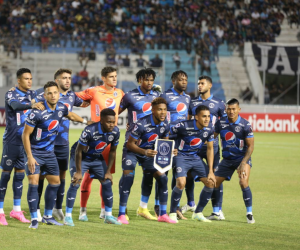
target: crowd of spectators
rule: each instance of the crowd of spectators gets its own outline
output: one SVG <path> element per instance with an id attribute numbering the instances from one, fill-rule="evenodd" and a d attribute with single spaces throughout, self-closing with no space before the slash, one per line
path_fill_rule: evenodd
<path id="1" fill-rule="evenodd" d="M 106 52 L 107 47 L 122 48 L 130 48 L 133 53 L 142 54 L 146 48 L 185 50 L 189 53 L 194 50 L 203 57 L 210 56 L 210 46 L 214 57 L 218 57 L 218 46 L 226 41 L 230 49 L 236 47 L 241 48 L 245 41 L 273 42 L 280 33 L 280 24 L 284 17 L 283 12 L 288 16 L 291 24 L 299 24 L 300 1 L 276 0 L 209 0 L 199 1 L 193 0 L 189 1 L 177 0 L 146 0 L 142 1 L 128 0 L 0 0 L 2 3 L 0 7 L 0 42 L 4 44 L 6 51 L 14 38 L 17 42 L 12 44 L 38 45 L 46 51 L 48 46 L 61 47 L 69 46 L 98 48 L 101 43 Z"/>

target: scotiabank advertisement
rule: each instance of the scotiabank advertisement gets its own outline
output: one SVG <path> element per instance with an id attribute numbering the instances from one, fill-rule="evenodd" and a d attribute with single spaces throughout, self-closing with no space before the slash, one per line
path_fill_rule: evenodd
<path id="1" fill-rule="evenodd" d="M 299 133 L 300 129 L 300 114 L 278 114 L 268 113 L 270 114 L 262 113 L 241 113 L 240 115 L 245 119 L 249 121 L 252 126 L 253 131 L 258 132 L 274 132 L 295 133 Z"/>
<path id="2" fill-rule="evenodd" d="M 5 127 L 6 125 L 5 112 L 5 108 L 0 108 L 0 127 Z"/>

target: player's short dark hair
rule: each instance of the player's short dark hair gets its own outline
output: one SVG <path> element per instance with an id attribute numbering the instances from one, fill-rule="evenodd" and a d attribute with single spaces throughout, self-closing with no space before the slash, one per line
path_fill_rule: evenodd
<path id="1" fill-rule="evenodd" d="M 109 108 L 106 108 L 102 110 L 100 114 L 100 117 L 103 118 L 105 116 L 115 116 L 116 114 L 114 110 Z"/>
<path id="2" fill-rule="evenodd" d="M 167 107 L 167 102 L 164 98 L 160 97 L 158 97 L 154 99 L 151 103 L 152 107 L 160 104 L 165 104 Z"/>
<path id="3" fill-rule="evenodd" d="M 116 68 L 109 66 L 108 67 L 104 67 L 101 71 L 101 76 L 103 77 L 107 77 L 108 74 L 114 72 L 118 71 L 117 70 Z"/>
<path id="4" fill-rule="evenodd" d="M 52 81 L 48 81 L 44 86 L 44 91 L 48 88 L 54 86 L 56 86 L 58 89 L 58 84 L 56 82 Z"/>
<path id="5" fill-rule="evenodd" d="M 21 68 L 17 71 L 16 75 L 18 79 L 19 78 L 25 73 L 30 73 L 31 75 L 31 71 L 27 68 Z"/>
<path id="6" fill-rule="evenodd" d="M 239 102 L 236 98 L 232 98 L 226 102 L 226 105 L 231 105 L 238 104 L 239 106 Z"/>
<path id="7" fill-rule="evenodd" d="M 68 73 L 68 74 L 72 75 L 72 70 L 70 69 L 61 68 L 57 70 L 54 74 L 54 80 L 58 78 L 57 77 L 64 73 Z"/>
<path id="8" fill-rule="evenodd" d="M 180 70 L 173 72 L 171 76 L 171 80 L 174 81 L 181 75 L 183 75 L 187 77 L 188 79 L 188 76 L 186 72 L 181 70 Z"/>
<path id="9" fill-rule="evenodd" d="M 200 105 L 196 108 L 195 112 L 197 116 L 201 111 L 204 111 L 202 110 L 206 111 L 208 111 L 206 110 L 210 111 L 208 107 L 204 105 Z"/>
<path id="10" fill-rule="evenodd" d="M 139 70 L 136 74 L 136 79 L 138 83 L 141 78 L 144 79 L 150 76 L 151 74 L 155 80 L 156 76 L 156 74 L 154 70 L 151 68 L 146 68 Z"/>
<path id="11" fill-rule="evenodd" d="M 211 83 L 212 83 L 212 81 L 211 77 L 204 75 L 202 76 L 201 77 L 200 75 L 199 80 L 206 80 Z"/>

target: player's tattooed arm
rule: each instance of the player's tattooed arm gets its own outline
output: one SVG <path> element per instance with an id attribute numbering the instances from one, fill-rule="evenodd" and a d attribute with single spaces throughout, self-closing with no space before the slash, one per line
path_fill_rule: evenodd
<path id="1" fill-rule="evenodd" d="M 30 173 L 34 173 L 35 171 L 35 165 L 39 165 L 33 156 L 32 153 L 31 149 L 30 136 L 33 132 L 34 131 L 34 127 L 28 126 L 26 123 L 24 129 L 22 136 L 22 139 L 25 151 L 27 156 L 28 162 L 27 161 L 29 171 Z"/>
<path id="2" fill-rule="evenodd" d="M 126 148 L 133 152 L 137 154 L 144 155 L 148 157 L 154 157 L 157 153 L 157 151 L 149 149 L 145 149 L 141 148 L 138 146 L 137 145 L 138 140 L 133 138 L 132 136 L 129 136 L 129 139 L 127 143 L 126 144 Z"/>
<path id="3" fill-rule="evenodd" d="M 71 181 L 73 184 L 74 185 L 80 184 L 82 180 L 82 172 L 81 168 L 82 156 L 82 152 L 84 152 L 86 148 L 85 146 L 79 143 L 78 144 L 76 148 L 75 155 L 75 161 L 76 171 L 73 176 L 71 180 Z"/>
<path id="4" fill-rule="evenodd" d="M 216 180 L 213 170 L 214 153 L 213 146 L 213 141 L 209 141 L 211 142 L 207 142 L 207 161 L 209 169 L 209 171 L 207 179 L 213 181 L 215 186 L 216 184 Z"/>
<path id="5" fill-rule="evenodd" d="M 106 180 L 107 179 L 111 180 L 112 184 L 113 182 L 113 177 L 111 173 L 111 169 L 115 160 L 116 156 L 116 154 L 117 146 L 111 146 L 109 154 L 108 163 L 108 167 L 106 172 L 105 175 L 104 179 Z"/>
<path id="6" fill-rule="evenodd" d="M 237 172 L 239 176 L 239 178 L 245 178 L 247 176 L 246 165 L 248 161 L 249 161 L 252 154 L 254 150 L 254 137 L 250 138 L 245 138 L 245 142 L 247 146 L 247 149 L 244 157 L 242 161 L 237 169 Z"/>
<path id="7" fill-rule="evenodd" d="M 71 112 L 69 112 L 68 115 L 66 115 L 67 118 L 72 121 L 83 123 L 89 125 L 95 123 L 92 121 L 88 121 L 84 118 L 81 117 L 75 113 Z"/>

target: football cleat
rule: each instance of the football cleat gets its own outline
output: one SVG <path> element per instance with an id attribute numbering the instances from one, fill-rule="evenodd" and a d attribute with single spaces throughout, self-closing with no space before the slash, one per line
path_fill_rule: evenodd
<path id="1" fill-rule="evenodd" d="M 182 214 L 185 214 L 186 212 L 190 211 L 194 212 L 197 206 L 196 205 L 192 206 L 192 207 L 187 204 L 185 205 L 182 207 L 181 206 Z"/>
<path id="2" fill-rule="evenodd" d="M 202 212 L 196 213 L 194 212 L 192 216 L 192 219 L 195 220 L 203 222 L 209 222 L 210 224 L 211 220 L 207 219 L 206 219 L 203 214 L 204 213 L 200 213 Z"/>
<path id="3" fill-rule="evenodd" d="M 248 214 L 246 215 L 247 219 L 247 222 L 250 224 L 254 224 L 255 222 L 254 218 L 252 214 Z"/>
<path id="4" fill-rule="evenodd" d="M 74 224 L 71 216 L 67 216 L 65 217 L 64 218 L 64 225 L 71 226 L 76 226 Z"/>
<path id="5" fill-rule="evenodd" d="M 177 214 L 178 213 L 170 213 L 169 216 L 170 219 L 174 221 L 176 221 L 176 223 L 178 223 Z"/>
<path id="6" fill-rule="evenodd" d="M 53 213 L 53 217 L 54 217 L 58 220 L 63 221 L 64 219 L 64 215 L 62 211 L 62 209 L 59 209 L 53 208 L 53 212 L 51 213 Z"/>
<path id="7" fill-rule="evenodd" d="M 221 211 L 223 210 L 219 210 L 220 218 L 221 220 L 225 220 L 225 216 L 223 212 Z"/>
<path id="8" fill-rule="evenodd" d="M 163 222 L 175 224 L 178 223 L 176 221 L 171 219 L 167 214 L 163 214 L 165 215 L 159 216 L 157 220 L 159 221 L 157 222 Z M 174 212 L 175 216 L 176 216 L 176 215 Z"/>
<path id="9" fill-rule="evenodd" d="M 10 218 L 14 218 L 22 222 L 23 223 L 30 223 L 30 221 L 26 219 L 23 213 L 25 212 L 23 211 L 15 212 L 17 211 L 12 210 L 10 213 Z"/>
<path id="10" fill-rule="evenodd" d="M 38 221 L 37 220 L 33 220 L 28 228 L 31 229 L 38 229 Z"/>
<path id="11" fill-rule="evenodd" d="M 126 207 L 125 214 L 126 220 L 129 221 L 129 217 L 128 214 L 127 209 Z"/>
<path id="12" fill-rule="evenodd" d="M 64 225 L 60 223 L 55 220 L 54 217 L 46 218 L 43 216 L 42 221 L 43 224 L 46 225 L 53 225 L 58 226 L 62 226 Z"/>
<path id="13" fill-rule="evenodd" d="M 117 220 L 114 216 L 105 216 L 104 223 L 109 224 L 122 225 L 122 223 Z"/>
<path id="14" fill-rule="evenodd" d="M 101 219 L 105 219 L 105 209 L 101 208 L 101 211 L 99 217 Z"/>
<path id="15" fill-rule="evenodd" d="M 128 220 L 127 220 L 125 215 L 120 215 L 117 220 L 123 224 L 129 224 Z"/>
<path id="16" fill-rule="evenodd" d="M 0 213 L 0 225 L 4 225 L 4 226 L 8 225 L 7 220 L 6 222 L 5 214 L 4 213 Z"/>
<path id="17" fill-rule="evenodd" d="M 150 214 L 149 210 L 147 208 L 143 208 L 139 206 L 139 208 L 137 210 L 137 216 L 140 216 L 146 219 L 151 220 L 157 220 L 157 218 Z"/>
<path id="18" fill-rule="evenodd" d="M 79 217 L 79 221 L 87 222 L 88 220 L 88 218 L 86 214 L 80 214 Z"/>
<path id="19" fill-rule="evenodd" d="M 211 215 L 206 217 L 207 219 L 212 220 L 218 220 L 218 221 L 222 220 L 221 215 L 216 213 L 212 213 Z"/>

